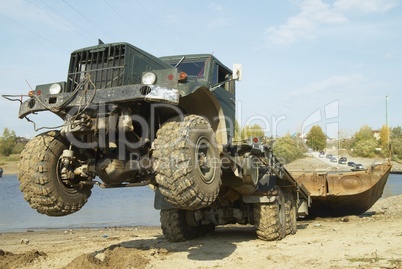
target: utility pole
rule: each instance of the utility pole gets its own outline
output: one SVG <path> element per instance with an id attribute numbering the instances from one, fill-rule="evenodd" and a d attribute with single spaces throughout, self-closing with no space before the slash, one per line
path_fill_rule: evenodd
<path id="1" fill-rule="evenodd" d="M 388 96 L 386 96 L 386 126 L 388 129 Z"/>
<path id="2" fill-rule="evenodd" d="M 388 98 L 389 98 L 387 94 L 386 99 L 386 122 L 387 134 L 388 134 L 387 141 L 389 145 L 390 142 L 390 135 L 388 121 Z"/>
<path id="3" fill-rule="evenodd" d="M 388 123 L 388 98 L 389 98 L 387 94 L 386 98 L 386 102 L 385 106 L 386 110 L 386 120 L 387 136 L 387 149 L 389 152 L 389 157 L 391 156 L 390 143 L 390 131 Z"/>

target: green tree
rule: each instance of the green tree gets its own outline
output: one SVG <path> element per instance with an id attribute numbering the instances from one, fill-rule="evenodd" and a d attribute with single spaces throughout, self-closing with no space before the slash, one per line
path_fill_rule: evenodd
<path id="1" fill-rule="evenodd" d="M 391 139 L 402 138 L 402 127 L 400 126 L 398 126 L 393 128 L 392 127 L 390 135 Z"/>
<path id="2" fill-rule="evenodd" d="M 359 131 L 355 133 L 354 138 L 354 143 L 357 143 L 361 141 L 368 140 L 375 140 L 375 137 L 373 136 L 373 132 L 372 128 L 367 125 L 363 125 L 359 130 Z"/>
<path id="3" fill-rule="evenodd" d="M 3 134 L 0 138 L 0 154 L 5 155 L 3 156 L 8 156 L 11 154 L 12 154 L 14 147 L 15 147 L 17 138 L 15 133 L 12 129 L 11 131 L 6 128 L 5 128 L 3 132 Z"/>
<path id="4" fill-rule="evenodd" d="M 295 137 L 290 136 L 290 134 L 288 134 L 283 137 L 276 139 L 276 140 L 273 146 L 273 151 L 276 157 L 282 161 L 280 162 L 287 163 L 288 163 L 303 157 L 306 150 L 301 140 Z"/>
<path id="5" fill-rule="evenodd" d="M 393 157 L 398 159 L 402 159 L 402 127 L 400 126 L 398 126 L 391 129 L 391 133 L 390 135 L 393 154 Z"/>
<path id="6" fill-rule="evenodd" d="M 360 128 L 358 132 L 356 132 L 354 136 L 353 147 L 353 151 L 357 156 L 364 157 L 374 157 L 375 155 L 375 150 L 377 146 L 378 148 L 378 143 L 375 137 L 374 137 L 372 128 L 367 125 L 365 125 Z"/>
<path id="7" fill-rule="evenodd" d="M 237 120 L 235 120 L 234 140 L 236 141 L 240 141 L 242 140 L 241 137 L 241 128 Z"/>
<path id="8" fill-rule="evenodd" d="M 392 157 L 394 161 L 395 160 L 398 161 L 402 159 L 402 139 L 395 139 L 391 141 L 392 155 L 393 153 Z"/>
<path id="9" fill-rule="evenodd" d="M 319 150 L 323 150 L 326 146 L 326 136 L 322 130 L 320 126 L 316 125 L 312 127 L 309 132 L 306 136 L 307 142 L 306 141 L 307 146 L 316 151 Z"/>
<path id="10" fill-rule="evenodd" d="M 242 138 L 245 139 L 256 137 L 263 138 L 265 135 L 263 130 L 262 127 L 257 124 L 255 124 L 250 126 L 248 125 L 244 126 L 242 129 Z"/>
<path id="11" fill-rule="evenodd" d="M 251 125 L 252 126 L 247 125 L 242 128 L 239 125 L 237 121 L 235 123 L 235 135 L 234 140 L 236 141 L 240 141 L 254 137 L 264 138 L 265 136 L 264 132 L 262 128 L 262 127 L 257 124 Z"/>
<path id="12" fill-rule="evenodd" d="M 20 154 L 24 148 L 24 147 L 26 143 L 22 143 L 18 142 L 17 143 L 13 149 L 12 153 L 15 154 Z"/>
<path id="13" fill-rule="evenodd" d="M 344 138 L 346 139 L 342 139 L 341 142 L 341 147 L 347 150 L 351 150 L 352 148 L 353 143 L 353 139 L 349 138 Z"/>
<path id="14" fill-rule="evenodd" d="M 385 125 L 384 124 L 380 130 L 380 142 L 382 151 L 381 151 L 383 156 L 385 157 L 388 156 L 389 150 L 390 134 L 390 130 L 388 126 Z"/>
<path id="15" fill-rule="evenodd" d="M 353 149 L 354 153 L 361 157 L 364 157 L 371 158 L 375 156 L 375 148 L 376 148 L 378 144 L 376 140 L 374 139 L 369 139 L 365 140 L 362 140 L 356 143 Z"/>

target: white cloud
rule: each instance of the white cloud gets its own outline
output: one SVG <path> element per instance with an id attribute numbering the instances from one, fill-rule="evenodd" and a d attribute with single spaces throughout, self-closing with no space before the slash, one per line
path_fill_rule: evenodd
<path id="1" fill-rule="evenodd" d="M 398 5 L 397 0 L 337 0 L 332 4 L 328 4 L 320 0 L 304 0 L 298 3 L 301 12 L 287 19 L 285 23 L 281 25 L 268 27 L 265 32 L 264 35 L 268 43 L 283 45 L 287 45 L 301 39 L 314 37 L 319 27 L 345 23 L 350 21 L 350 17 L 363 13 L 363 14 L 372 13 L 385 12 L 397 6 Z"/>
<path id="2" fill-rule="evenodd" d="M 328 4 L 324 3 L 320 0 L 305 0 L 300 5 L 301 11 L 299 15 L 300 16 L 307 18 L 317 23 L 325 23 L 329 24 L 342 23 L 349 20 L 340 13 L 336 11 Z"/>
<path id="3" fill-rule="evenodd" d="M 320 109 L 336 100 L 343 104 L 349 104 L 349 102 L 356 102 L 357 98 L 362 98 L 364 95 L 364 91 L 367 90 L 365 79 L 361 74 L 352 74 L 348 75 L 334 75 L 318 81 L 315 81 L 300 87 L 285 91 L 282 97 L 272 104 L 272 108 L 275 113 L 286 115 L 289 119 L 293 117 L 308 117 L 313 112 Z"/>
<path id="4" fill-rule="evenodd" d="M 289 92 L 287 97 L 290 98 L 301 96 L 305 97 L 309 95 L 320 93 L 324 93 L 333 92 L 337 93 L 336 95 L 341 92 L 348 91 L 350 90 L 350 87 L 354 86 L 358 83 L 362 81 L 363 79 L 362 75 L 356 74 L 350 75 L 341 75 L 333 76 L 328 78 L 311 84 L 299 89 Z"/>
<path id="5" fill-rule="evenodd" d="M 299 39 L 309 37 L 313 37 L 316 29 L 320 24 L 337 24 L 346 22 L 348 19 L 340 13 L 336 11 L 329 5 L 319 0 L 306 0 L 299 3 L 300 13 L 288 19 L 285 24 L 275 27 L 270 27 L 266 30 L 265 35 L 268 42 L 276 44 L 289 44 Z"/>
<path id="6" fill-rule="evenodd" d="M 399 1 L 395 0 L 337 0 L 334 4 L 334 8 L 337 10 L 347 12 L 356 12 L 365 14 L 370 13 L 383 13 L 397 6 Z"/>
<path id="7" fill-rule="evenodd" d="M 315 29 L 317 25 L 312 21 L 308 19 L 301 16 L 294 16 L 296 17 L 289 18 L 286 24 L 282 25 L 278 27 L 270 27 L 266 30 L 265 34 L 267 39 L 270 43 L 279 44 L 289 44 L 295 41 L 300 38 L 304 38 L 310 36 Z"/>

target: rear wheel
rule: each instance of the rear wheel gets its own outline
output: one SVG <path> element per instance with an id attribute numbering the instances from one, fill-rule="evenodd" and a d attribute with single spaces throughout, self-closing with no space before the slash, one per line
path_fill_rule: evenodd
<path id="1" fill-rule="evenodd" d="M 296 204 L 294 196 L 292 192 L 288 191 L 284 193 L 285 200 L 286 214 L 286 233 L 287 235 L 291 234 L 295 234 L 297 231 L 297 213 Z"/>
<path id="2" fill-rule="evenodd" d="M 220 178 L 220 170 L 219 155 L 213 131 L 206 119 L 200 116 L 194 115 L 189 115 L 184 117 L 184 121 L 178 122 L 174 121 L 166 123 L 157 133 L 157 137 L 154 143 L 155 148 L 153 153 L 154 163 L 154 169 L 157 174 L 156 181 L 162 194 L 170 204 L 177 208 L 192 210 L 203 208 L 209 206 L 217 197 L 221 183 Z"/>
<path id="3" fill-rule="evenodd" d="M 207 225 L 202 225 L 194 219 L 194 211 L 189 210 L 175 209 L 162 209 L 160 215 L 161 227 L 164 235 L 169 241 L 176 242 L 191 240 L 205 235 L 209 232 L 214 231 L 215 227 L 212 223 Z"/>
<path id="4" fill-rule="evenodd" d="M 286 236 L 286 217 L 285 200 L 282 192 L 278 187 L 278 195 L 273 203 L 265 204 L 254 204 L 254 223 L 257 230 L 256 231 L 257 235 L 260 239 L 268 241 L 279 240 Z"/>
<path id="5" fill-rule="evenodd" d="M 81 188 L 74 187 L 70 184 L 66 184 L 61 178 L 61 163 L 60 158 L 63 154 L 63 150 L 67 149 L 67 144 L 64 138 L 57 132 L 52 131 L 37 136 L 28 142 L 21 154 L 21 158 L 19 164 L 19 173 L 20 189 L 24 194 L 25 200 L 29 202 L 30 206 L 35 209 L 40 213 L 52 216 L 64 216 L 75 212 L 81 209 L 91 194 L 91 190 L 92 186 L 85 186 Z M 77 184 L 82 178 L 75 178 Z"/>

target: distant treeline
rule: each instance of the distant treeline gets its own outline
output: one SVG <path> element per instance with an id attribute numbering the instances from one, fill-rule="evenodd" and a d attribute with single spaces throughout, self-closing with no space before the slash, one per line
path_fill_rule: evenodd
<path id="1" fill-rule="evenodd" d="M 5 128 L 3 132 L 3 134 L 0 138 L 0 156 L 4 156 L 7 157 L 11 155 L 12 154 L 20 154 L 23 149 L 25 145 L 29 140 L 25 138 L 16 136 L 15 131 Z"/>
<path id="2" fill-rule="evenodd" d="M 377 156 L 386 158 L 391 156 L 393 160 L 398 161 L 402 160 L 402 127 L 400 126 L 390 128 L 384 125 L 380 130 L 373 130 L 369 125 L 364 125 L 350 138 L 343 138 L 340 136 L 337 140 L 329 139 L 318 125 L 313 126 L 305 137 L 301 137 L 300 134 L 292 135 L 288 134 L 282 137 L 270 138 L 266 137 L 262 128 L 257 124 L 250 126 L 244 126 L 242 129 L 236 121 L 235 130 L 235 142 L 239 142 L 256 136 L 263 139 L 265 143 L 271 145 L 276 156 L 286 163 L 290 162 L 303 157 L 308 148 L 318 151 L 333 147 L 346 150 L 352 155 L 356 156 L 372 158 Z M 12 154 L 20 154 L 26 144 L 29 140 L 27 138 L 16 136 L 15 131 L 5 128 L 0 139 L 0 156 L 8 157 Z"/>

